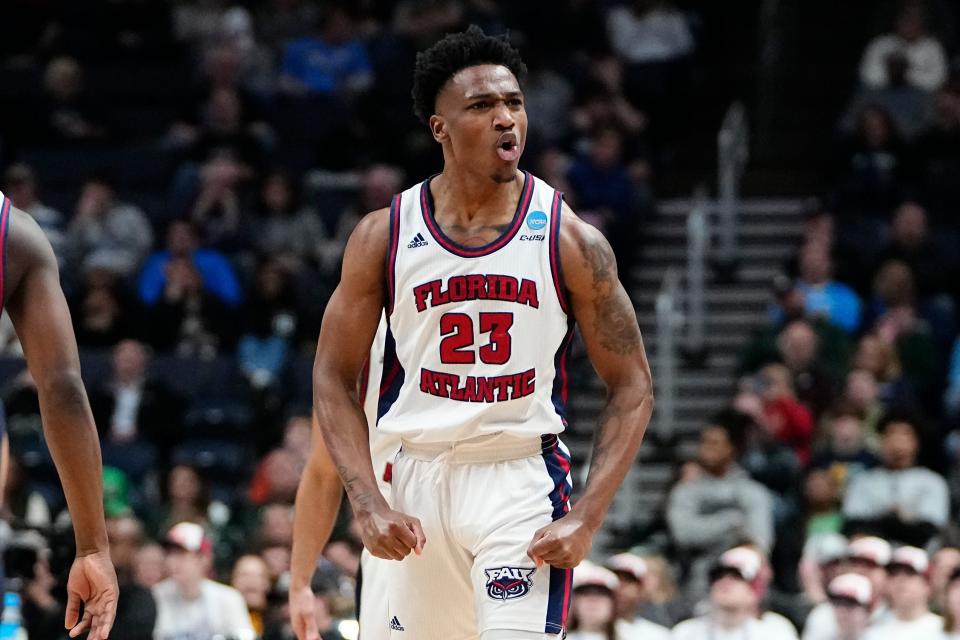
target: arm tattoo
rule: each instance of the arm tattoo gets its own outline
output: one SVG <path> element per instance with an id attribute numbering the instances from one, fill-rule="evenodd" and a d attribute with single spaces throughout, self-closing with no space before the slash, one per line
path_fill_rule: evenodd
<path id="1" fill-rule="evenodd" d="M 345 489 L 353 504 L 358 508 L 366 508 L 370 506 L 371 501 L 371 497 L 369 493 L 363 489 L 362 484 L 358 482 L 358 478 L 353 474 L 347 466 L 343 465 L 339 465 L 337 469 Z"/>
<path id="2" fill-rule="evenodd" d="M 591 269 L 595 294 L 594 303 L 594 328 L 604 349 L 624 354 L 635 352 L 641 346 L 635 312 L 623 292 L 616 275 L 614 257 L 610 248 L 600 241 L 591 241 L 585 238 L 579 238 L 578 243 L 586 265 Z"/>
<path id="3" fill-rule="evenodd" d="M 622 418 L 619 412 L 609 403 L 603 410 L 599 418 L 597 427 L 594 432 L 593 445 L 587 482 L 587 486 L 596 472 L 607 465 L 612 443 L 607 441 L 610 433 L 615 433 Z"/>

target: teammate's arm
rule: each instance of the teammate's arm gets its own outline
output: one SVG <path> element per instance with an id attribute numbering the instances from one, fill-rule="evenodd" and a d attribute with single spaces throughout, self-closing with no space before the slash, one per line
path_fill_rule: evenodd
<path id="1" fill-rule="evenodd" d="M 566 516 L 537 532 L 528 552 L 534 560 L 561 567 L 574 567 L 584 558 L 613 498 L 635 458 L 652 412 L 653 400 L 651 376 L 633 306 L 618 278 L 615 258 L 609 244 L 599 231 L 579 219 L 564 205 L 560 238 L 560 258 L 569 303 L 584 340 L 590 360 L 607 387 L 607 400 L 594 435 L 594 445 L 587 483 L 583 494 Z"/>
<path id="2" fill-rule="evenodd" d="M 298 640 L 320 640 L 319 631 L 315 616 L 314 597 L 311 587 L 311 580 L 319 557 L 328 541 L 337 517 L 343 490 L 333 462 L 328 453 L 317 420 L 314 415 L 310 456 L 300 481 L 296 497 L 293 540 L 291 559 L 291 581 L 289 597 L 291 624 Z"/>
<path id="3" fill-rule="evenodd" d="M 412 551 L 419 552 L 425 542 L 420 524 L 417 519 L 390 509 L 379 490 L 372 465 L 366 420 L 358 396 L 356 382 L 367 358 L 379 323 L 385 298 L 385 263 L 388 246 L 389 210 L 383 209 L 367 216 L 360 222 L 348 241 L 344 254 L 341 281 L 328 303 L 322 323 L 314 368 L 314 407 L 320 430 L 359 524 L 364 544 L 371 554 L 380 558 L 401 560 Z"/>
<path id="4" fill-rule="evenodd" d="M 21 342 L 29 369 L 36 383 L 45 438 L 61 480 L 75 532 L 77 556 L 68 578 L 68 603 L 65 624 L 73 638 L 89 628 L 91 638 L 107 638 L 114 619 L 118 592 L 114 569 L 110 561 L 102 501 L 102 465 L 98 437 L 80 374 L 79 358 L 69 312 L 60 284 L 56 258 L 41 229 L 29 215 L 14 209 L 10 217 L 7 243 L 8 259 L 6 306 Z M 85 605 L 83 619 L 79 620 L 80 601 Z"/>

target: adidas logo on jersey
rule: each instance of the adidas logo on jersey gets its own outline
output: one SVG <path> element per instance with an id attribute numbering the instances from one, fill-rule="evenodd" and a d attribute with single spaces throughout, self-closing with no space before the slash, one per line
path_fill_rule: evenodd
<path id="1" fill-rule="evenodd" d="M 421 233 L 417 233 L 411 241 L 407 246 L 407 248 L 415 248 L 428 245 L 428 243 Z"/>
<path id="2" fill-rule="evenodd" d="M 400 623 L 397 617 L 395 615 L 390 621 L 389 625 L 391 630 L 398 631 L 405 631 L 405 629 Z"/>

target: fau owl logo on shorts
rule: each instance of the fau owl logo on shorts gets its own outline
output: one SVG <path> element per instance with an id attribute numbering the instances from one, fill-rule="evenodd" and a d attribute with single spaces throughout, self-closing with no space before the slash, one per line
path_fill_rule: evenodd
<path id="1" fill-rule="evenodd" d="M 532 586 L 532 576 L 537 570 L 517 567 L 498 567 L 490 569 L 485 569 L 487 580 L 486 586 L 488 595 L 492 600 L 503 601 L 520 598 L 527 594 Z"/>

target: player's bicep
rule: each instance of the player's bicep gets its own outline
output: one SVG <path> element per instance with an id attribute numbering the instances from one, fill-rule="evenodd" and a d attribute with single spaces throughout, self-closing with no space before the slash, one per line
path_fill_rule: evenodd
<path id="1" fill-rule="evenodd" d="M 15 262 L 19 271 L 15 287 L 6 303 L 6 307 L 16 330 L 30 369 L 39 384 L 45 376 L 68 371 L 74 373 L 79 371 L 79 359 L 69 309 L 60 285 L 56 259 L 48 242 L 34 222 L 18 217 L 16 226 L 11 225 L 8 247 L 11 263 Z"/>
<path id="2" fill-rule="evenodd" d="M 566 227 L 561 242 L 561 256 L 570 305 L 591 360 L 603 380 L 611 385 L 628 382 L 639 376 L 649 376 L 648 366 L 634 308 L 618 276 L 615 257 L 609 244 L 599 231 L 578 220 Z"/>

